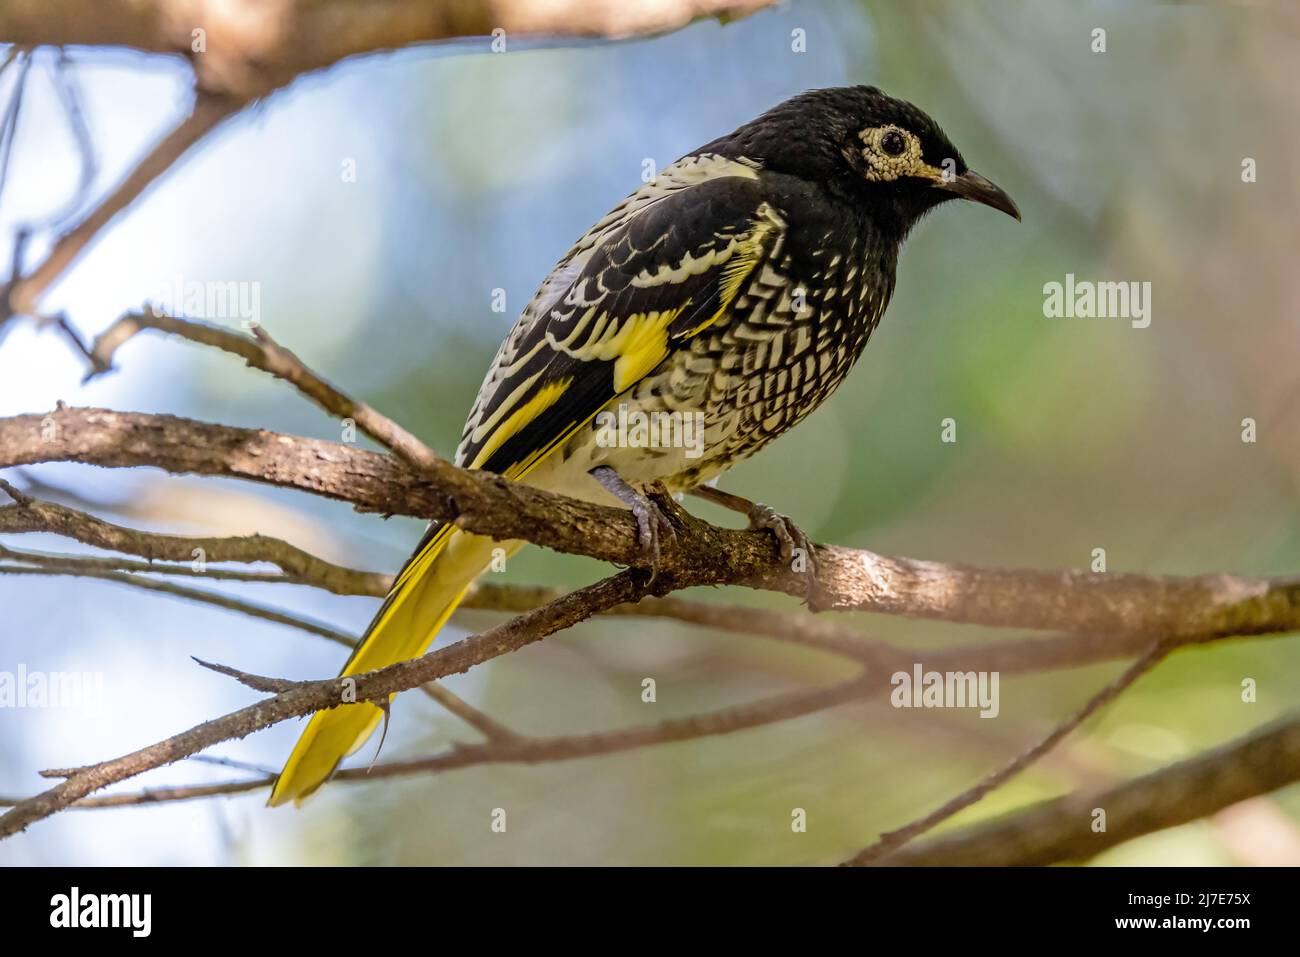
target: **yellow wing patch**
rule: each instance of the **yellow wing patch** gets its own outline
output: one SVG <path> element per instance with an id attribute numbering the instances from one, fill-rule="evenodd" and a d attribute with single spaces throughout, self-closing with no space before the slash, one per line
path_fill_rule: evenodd
<path id="1" fill-rule="evenodd" d="M 774 217 L 769 207 L 765 206 L 760 209 L 761 219 L 755 222 L 754 228 L 739 242 L 731 258 L 723 267 L 720 285 L 720 307 L 710 316 L 698 325 L 680 334 L 680 338 L 689 339 L 703 331 L 717 321 L 725 312 L 737 296 L 744 281 L 764 256 L 766 245 L 774 232 L 780 225 L 780 220 Z"/>
<path id="2" fill-rule="evenodd" d="M 482 447 L 469 467 L 473 469 L 480 468 L 511 436 L 515 435 L 549 407 L 555 404 L 571 385 L 573 380 L 569 378 L 549 383 L 539 388 L 533 396 L 496 427 Z"/>
<path id="3" fill-rule="evenodd" d="M 668 329 L 687 304 L 675 309 L 633 314 L 613 321 L 607 314 L 596 315 L 591 337 L 575 349 L 568 345 L 572 337 L 561 342 L 548 333 L 548 340 L 554 349 L 585 361 L 614 361 L 614 393 L 624 391 L 656 366 L 667 354 Z M 594 307 L 580 321 L 585 324 L 593 319 Z"/>
<path id="4" fill-rule="evenodd" d="M 668 336 L 671 325 L 691 304 L 689 300 L 675 309 L 633 314 L 619 321 L 611 321 L 608 315 L 595 316 L 595 306 L 583 316 L 577 325 L 583 328 L 595 318 L 592 337 L 576 349 L 570 347 L 573 335 L 560 342 L 548 333 L 548 340 L 553 348 L 585 360 L 615 360 L 614 387 L 616 394 L 625 391 L 656 367 L 668 354 Z M 699 324 L 673 337 L 688 340 L 717 321 L 732 304 L 746 279 L 764 256 L 769 243 L 782 225 L 780 218 L 765 204 L 760 210 L 751 230 L 736 242 L 721 269 L 718 308 Z M 709 257 L 702 257 L 671 272 L 662 270 L 639 284 L 648 285 L 675 282 L 709 264 Z"/>
<path id="5" fill-rule="evenodd" d="M 620 394 L 643 377 L 662 361 L 667 354 L 667 331 L 672 322 L 681 311 L 681 308 L 663 312 L 635 315 L 629 318 L 610 343 L 618 357 L 614 367 L 614 390 Z"/>

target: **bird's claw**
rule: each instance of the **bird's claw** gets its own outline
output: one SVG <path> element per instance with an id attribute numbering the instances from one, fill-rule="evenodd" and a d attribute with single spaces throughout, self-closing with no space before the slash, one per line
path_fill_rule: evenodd
<path id="1" fill-rule="evenodd" d="M 647 487 L 647 494 L 634 488 L 622 479 L 614 469 L 608 466 L 599 466 L 590 473 L 604 488 L 621 501 L 631 510 L 638 527 L 638 543 L 650 569 L 650 583 L 654 582 L 658 574 L 661 541 L 675 539 L 676 531 L 666 511 L 672 508 L 672 499 L 660 483 L 654 483 Z"/>
<path id="2" fill-rule="evenodd" d="M 654 581 L 658 573 L 662 541 L 675 539 L 676 529 L 661 506 L 652 498 L 645 496 L 633 504 L 631 509 L 637 523 L 639 543 L 643 553 L 647 556 L 650 570 L 650 582 Z"/>
<path id="3" fill-rule="evenodd" d="M 750 530 L 770 530 L 774 535 L 779 546 L 782 561 L 793 571 L 805 575 L 805 596 L 811 604 L 816 591 L 817 574 L 814 542 L 791 519 L 760 503 L 755 503 L 747 514 Z"/>

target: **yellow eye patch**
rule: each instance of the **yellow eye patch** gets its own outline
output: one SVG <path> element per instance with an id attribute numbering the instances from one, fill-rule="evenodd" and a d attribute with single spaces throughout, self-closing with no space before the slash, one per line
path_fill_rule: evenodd
<path id="1" fill-rule="evenodd" d="M 941 173 L 923 161 L 920 141 L 911 133 L 893 124 L 883 126 L 864 129 L 857 134 L 863 145 L 861 154 L 867 166 L 864 176 L 870 181 L 893 181 L 904 175 L 938 178 Z M 902 150 L 897 148 L 901 142 Z"/>

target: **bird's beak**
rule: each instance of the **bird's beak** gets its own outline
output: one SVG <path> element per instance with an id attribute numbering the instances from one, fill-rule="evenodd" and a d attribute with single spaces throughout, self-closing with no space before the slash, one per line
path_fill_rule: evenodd
<path id="1" fill-rule="evenodd" d="M 936 187 L 951 192 L 964 199 L 983 204 L 1003 212 L 1020 222 L 1021 214 L 1016 204 L 1006 192 L 988 179 L 972 170 L 968 171 L 950 181 L 935 183 Z"/>

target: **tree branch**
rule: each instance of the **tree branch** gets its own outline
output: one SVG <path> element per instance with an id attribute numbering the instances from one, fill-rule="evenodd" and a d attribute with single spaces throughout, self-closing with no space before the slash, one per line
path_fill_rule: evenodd
<path id="1" fill-rule="evenodd" d="M 248 365 L 288 382 L 322 409 L 340 419 L 353 421 L 362 432 L 392 451 L 417 470 L 427 472 L 446 481 L 445 471 L 450 467 L 420 440 L 404 428 L 365 403 L 351 399 L 305 366 L 293 352 L 275 342 L 262 326 L 254 327 L 254 336 L 245 336 L 215 325 L 177 318 L 150 310 L 125 314 L 96 339 L 89 352 L 93 375 L 110 369 L 115 351 L 141 330 L 158 331 L 222 350 L 241 357 Z"/>
<path id="2" fill-rule="evenodd" d="M 0 566 L 0 573 L 80 575 L 149 588 L 157 583 L 119 573 L 128 572 L 263 583 L 311 585 L 336 593 L 382 597 L 388 590 L 392 576 L 354 570 L 331 564 L 281 540 L 261 535 L 224 538 L 183 536 L 144 532 L 112 524 L 80 510 L 34 498 L 0 479 L 0 486 L 14 498 L 16 505 L 0 507 L 0 533 L 47 533 L 63 535 L 86 544 L 145 557 L 148 561 L 20 551 L 0 545 L 0 557 L 35 568 Z M 852 628 L 814 617 L 732 605 L 696 602 L 675 598 L 658 598 L 611 609 L 605 614 L 673 619 L 700 626 L 768 637 L 860 660 L 878 660 L 884 650 Z M 461 606 L 468 610 L 529 611 L 564 595 L 563 588 L 508 585 L 479 582 L 474 585 Z M 235 571 L 206 567 L 219 562 L 265 562 L 278 565 L 285 574 Z M 288 624 L 286 615 L 244 602 L 236 610 Z M 153 564 L 157 560 L 185 562 L 200 554 L 204 566 Z M 180 597 L 203 601 L 209 593 L 182 588 Z M 216 596 L 224 607 L 233 607 L 224 596 Z"/>
<path id="3" fill-rule="evenodd" d="M 148 53 L 183 57 L 192 64 L 200 88 L 248 100 L 266 95 L 306 72 L 322 69 L 346 58 L 457 38 L 484 37 L 499 29 L 516 39 L 529 35 L 616 38 L 650 35 L 677 29 L 699 18 L 738 19 L 771 4 L 774 0 L 549 0 L 437 0 L 415 4 L 401 0 L 316 0 L 310 4 L 291 0 L 7 0 L 0 8 L 0 38 L 24 45 L 122 46 Z M 194 52 L 194 29 L 204 30 L 204 52 Z"/>
<path id="4" fill-rule="evenodd" d="M 1127 657 L 1149 648 L 1149 639 L 1138 633 L 1105 636 L 1064 633 L 1057 635 L 933 649 L 921 653 L 864 636 L 855 629 L 815 617 L 740 606 L 666 598 L 643 597 L 640 601 L 600 610 L 602 617 L 659 617 L 750 636 L 765 637 L 839 655 L 885 674 L 909 670 L 921 659 L 933 670 L 960 672 L 980 669 L 1013 675 L 1084 666 Z M 209 604 L 320 635 L 349 648 L 355 644 L 355 638 L 319 622 L 210 591 L 188 588 L 99 565 L 100 560 L 69 556 L 37 555 L 0 546 L 0 557 L 37 564 L 0 564 L 0 574 L 80 576 L 115 582 Z M 568 594 L 562 588 L 479 583 L 470 592 L 461 607 L 468 610 L 520 612 L 535 610 Z M 143 566 L 134 570 L 157 574 L 173 570 L 168 566 Z"/>
<path id="5" fill-rule="evenodd" d="M 289 614 L 251 602 L 202 589 L 196 589 L 127 572 L 114 571 L 78 564 L 73 560 L 60 562 L 54 558 L 35 565 L 0 564 L 0 575 L 76 576 L 99 579 L 215 606 L 249 616 L 297 628 L 330 640 L 350 648 L 355 645 L 355 638 L 325 624 L 299 616 Z M 12 550 L 0 548 L 0 555 L 13 554 Z M 19 553 L 25 561 L 31 559 L 24 553 Z"/>
<path id="6" fill-rule="evenodd" d="M 286 577 L 279 580 L 309 584 L 335 594 L 384 596 L 391 583 L 391 575 L 354 570 L 324 560 L 284 541 L 260 534 L 231 537 L 201 537 L 145 532 L 110 523 L 88 513 L 55 503 L 24 496 L 26 500 L 0 507 L 0 533 L 47 533 L 60 535 L 99 548 L 139 556 L 148 560 L 207 564 L 265 562 L 279 567 Z M 177 573 L 177 569 L 161 567 L 156 570 Z M 146 566 L 135 570 L 153 570 Z M 208 575 L 205 570 L 195 575 Z"/>
<path id="7" fill-rule="evenodd" d="M 245 105 L 242 101 L 199 93 L 190 112 L 144 156 L 122 182 L 102 200 L 73 228 L 58 239 L 42 263 L 27 275 L 16 280 L 8 291 L 5 307 L 17 313 L 37 316 L 41 297 L 89 245 L 102 229 L 127 208 L 192 147 L 223 121 Z M 0 11 L 0 37 L 6 36 L 5 23 L 6 15 L 15 12 L 8 1 Z"/>
<path id="8" fill-rule="evenodd" d="M 353 504 L 360 509 L 453 521 L 461 528 L 501 540 L 523 539 L 557 550 L 626 565 L 644 564 L 634 521 L 625 510 L 590 504 L 534 489 L 488 473 L 461 470 L 447 464 L 435 482 L 391 458 L 333 442 L 199 422 L 178 417 L 62 407 L 46 416 L 28 415 L 0 419 L 0 467 L 66 460 L 110 467 L 154 466 L 176 474 L 218 475 L 302 490 Z M 1166 635 L 1183 643 L 1223 636 L 1276 633 L 1300 629 L 1300 579 L 1250 579 L 1228 575 L 1185 577 L 1067 571 L 989 569 L 888 556 L 837 546 L 817 546 L 818 606 L 1004 627 L 1110 634 Z M 765 532 L 723 529 L 698 520 L 664 499 L 679 531 L 662 549 L 655 594 L 697 585 L 738 584 L 804 596 L 805 578 L 781 564 L 772 537 Z"/>
<path id="9" fill-rule="evenodd" d="M 295 576 L 208 568 L 198 573 L 189 566 L 16 550 L 0 545 L 0 556 L 20 564 L 0 567 L 0 573 L 84 576 L 168 593 L 315 632 L 326 628 L 334 639 L 351 646 L 352 640 L 324 626 L 271 609 L 199 589 L 177 589 L 133 573 L 175 575 L 222 580 L 318 586 L 338 593 L 380 597 L 387 593 L 389 576 L 347 569 L 326 563 L 279 540 L 263 536 L 222 539 L 192 538 L 135 531 L 108 523 L 86 513 L 32 498 L 11 487 L 11 494 L 22 496 L 29 508 L 0 507 L 0 532 L 29 531 L 63 534 L 85 543 L 136 554 L 183 559 L 202 543 L 223 561 L 266 561 L 296 568 Z M 827 618 L 731 604 L 693 601 L 675 597 L 649 598 L 608 609 L 601 615 L 663 618 L 734 633 L 765 637 L 827 652 L 884 669 L 909 669 L 917 654 L 868 637 L 855 628 Z M 968 669 L 1025 672 L 1085 665 L 1141 653 L 1150 643 L 1140 631 L 1109 635 L 1064 634 L 1048 638 L 1018 639 L 926 653 L 927 661 L 938 655 L 956 670 Z M 478 581 L 459 607 L 466 610 L 524 613 L 565 595 L 565 589 L 552 586 L 512 585 Z M 265 555 L 250 545 L 254 541 L 265 545 Z"/>
<path id="10" fill-rule="evenodd" d="M 47 45 L 119 46 L 185 58 L 195 73 L 195 99 L 191 109 L 75 227 L 58 238 L 45 260 L 26 276 L 19 276 L 26 236 L 16 239 L 13 274 L 0 295 L 0 327 L 15 314 L 25 314 L 61 329 L 81 352 L 94 359 L 65 317 L 40 314 L 39 299 L 107 226 L 217 125 L 252 102 L 288 84 L 303 73 L 326 68 L 346 58 L 457 38 L 489 35 L 501 29 L 510 33 L 615 38 L 667 32 L 701 18 L 738 19 L 771 4 L 775 0 L 566 0 L 538 5 L 529 0 L 478 0 L 417 4 L 393 0 L 322 0 L 307 5 L 293 0 L 9 0 L 0 7 L 0 42 L 11 43 L 11 50 Z M 77 134 L 85 131 L 74 96 L 68 109 Z M 66 89 L 62 60 L 55 78 Z"/>
<path id="11" fill-rule="evenodd" d="M 358 782 L 418 774 L 431 774 L 485 764 L 536 764 L 580 759 L 745 730 L 776 723 L 834 708 L 860 697 L 870 686 L 860 677 L 834 685 L 772 696 L 761 700 L 688 717 L 589 734 L 533 737 L 510 734 L 480 745 L 457 745 L 438 755 L 339 771 L 333 780 Z M 77 808 L 103 808 L 186 800 L 247 792 L 271 786 L 274 776 L 208 785 L 147 789 L 141 792 L 82 798 L 70 806 Z M 22 804 L 20 800 L 0 798 L 0 806 Z"/>
<path id="12" fill-rule="evenodd" d="M 880 645 L 892 654 L 879 656 L 872 671 L 832 689 L 815 689 L 659 725 L 551 739 L 535 739 L 499 734 L 485 746 L 459 746 L 440 756 L 382 766 L 385 770 L 342 772 L 341 779 L 443 770 L 480 763 L 503 762 L 528 763 L 582 757 L 753 727 L 827 708 L 890 686 L 890 656 L 900 668 L 917 655 Z M 101 786 L 148 770 L 200 749 L 314 708 L 295 701 L 283 709 L 283 695 L 262 704 L 276 709 L 275 716 L 258 715 L 259 706 L 237 712 L 116 761 L 76 770 L 71 792 L 55 794 L 60 788 L 20 803 L 16 818 L 0 819 L 0 836 L 65 807 Z M 418 659 L 360 677 L 355 700 L 366 700 L 376 695 L 370 679 L 379 684 L 379 694 L 415 685 L 423 673 L 442 675 L 464 669 L 541 637 L 516 629 L 527 615 L 485 634 Z M 936 651 L 925 655 L 929 668 L 957 671 L 980 667 L 1012 673 L 1056 666 L 1072 659 L 1078 636 L 1067 636 Z M 263 786 L 270 781 L 175 789 L 150 789 L 132 801 L 113 796 L 83 804 L 92 807 L 185 799 L 240 792 Z M 556 616 L 566 615 L 575 621 L 593 612 L 619 607 L 618 598 L 607 594 L 590 603 L 578 592 L 531 614 L 547 616 L 537 627 L 546 634 L 565 626 Z M 336 681 L 298 683 L 287 695 L 333 689 L 329 705 L 338 701 Z M 1115 695 L 1132 679 L 1126 678 L 1110 686 L 1079 714 L 1084 717 Z M 619 580 L 634 593 L 640 585 L 626 573 L 582 591 L 588 593 Z M 1079 716 L 1030 753 L 1036 757 L 1083 718 Z M 1115 650 L 1103 641 L 1084 642 L 1089 655 L 1106 656 Z M 391 674 L 416 668 L 393 685 L 381 683 Z M 504 631 L 511 631 L 508 645 L 493 644 Z M 1151 663 L 1145 660 L 1125 674 L 1134 676 Z M 1027 763 L 1023 758 L 1012 765 L 1017 769 Z M 250 715 L 261 722 L 249 728 Z M 559 605 L 570 605 L 568 611 L 556 612 Z"/>
<path id="13" fill-rule="evenodd" d="M 1101 792 L 1068 795 L 896 851 L 885 860 L 887 864 L 917 866 L 1037 866 L 1090 859 L 1104 850 L 1140 836 L 1209 816 L 1231 805 L 1300 781 L 1300 716 L 1292 716 L 1214 749 Z M 1104 830 L 1094 830 L 1097 809 L 1105 812 Z"/>

